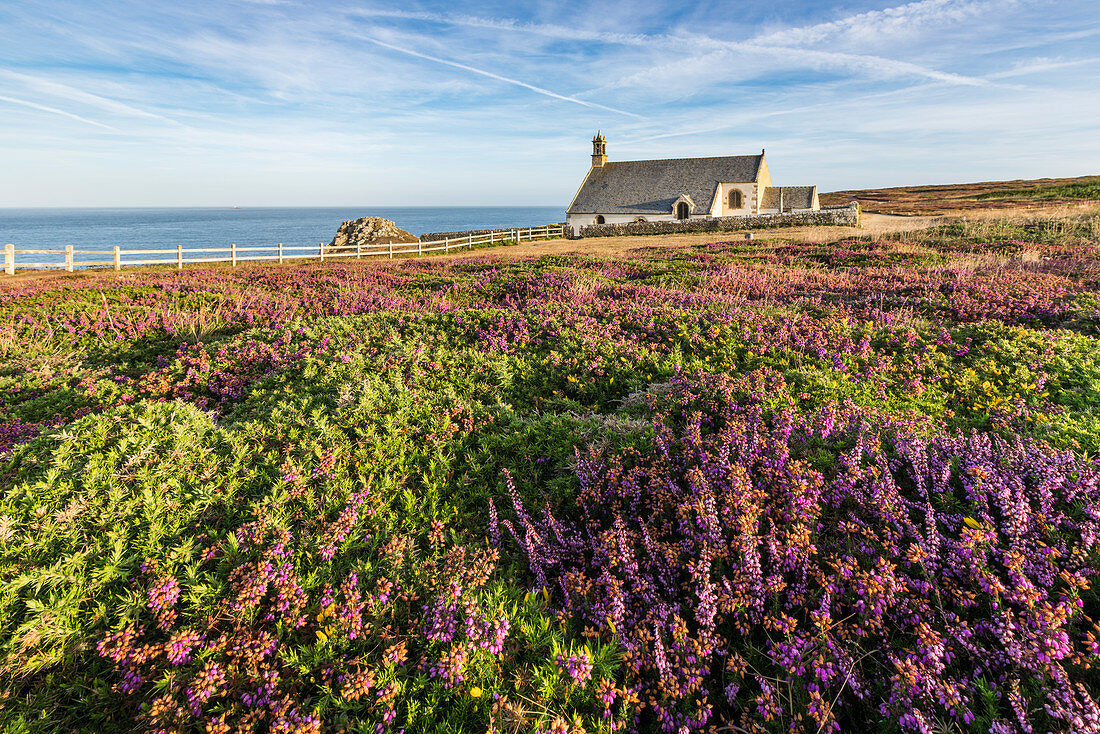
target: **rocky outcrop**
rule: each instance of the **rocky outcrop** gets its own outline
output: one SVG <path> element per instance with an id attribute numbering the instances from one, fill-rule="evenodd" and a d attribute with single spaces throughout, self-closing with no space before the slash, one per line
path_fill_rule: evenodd
<path id="1" fill-rule="evenodd" d="M 416 236 L 400 228 L 392 221 L 378 217 L 364 217 L 359 219 L 343 222 L 340 226 L 336 235 L 327 247 L 334 250 L 355 249 L 358 245 L 363 247 L 394 243 L 414 243 L 419 240 Z"/>

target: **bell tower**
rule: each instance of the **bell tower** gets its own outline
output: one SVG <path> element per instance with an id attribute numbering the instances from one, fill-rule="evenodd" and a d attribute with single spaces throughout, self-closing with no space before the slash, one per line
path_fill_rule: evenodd
<path id="1" fill-rule="evenodd" d="M 602 167 L 607 163 L 606 144 L 606 140 L 602 135 L 602 130 L 592 140 L 593 145 L 592 162 L 592 167 Z"/>

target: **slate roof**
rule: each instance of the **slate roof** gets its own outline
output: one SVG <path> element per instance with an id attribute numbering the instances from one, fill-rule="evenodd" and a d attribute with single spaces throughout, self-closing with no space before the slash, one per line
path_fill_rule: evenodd
<path id="1" fill-rule="evenodd" d="M 647 214 L 670 213 L 674 202 L 684 193 L 696 204 L 695 214 L 709 214 L 718 183 L 751 182 L 756 180 L 762 155 L 610 162 L 599 168 L 592 168 L 567 213 L 606 213 Z"/>
<path id="2" fill-rule="evenodd" d="M 783 209 L 811 209 L 813 205 L 813 195 L 817 186 L 786 186 L 782 187 L 767 187 L 760 205 L 760 209 L 778 209 L 780 202 L 780 190 L 782 190 L 782 199 Z"/>

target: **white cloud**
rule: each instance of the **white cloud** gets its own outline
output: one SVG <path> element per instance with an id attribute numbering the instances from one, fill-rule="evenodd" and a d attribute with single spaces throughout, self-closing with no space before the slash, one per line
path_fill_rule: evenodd
<path id="1" fill-rule="evenodd" d="M 631 45 L 646 45 L 655 41 L 652 36 L 639 33 L 628 33 L 594 30 L 588 27 L 581 21 L 568 25 L 520 22 L 510 18 L 490 18 L 463 14 L 455 15 L 429 12 L 368 8 L 350 8 L 344 11 L 350 17 L 403 19 L 424 21 L 444 25 L 528 34 L 569 41 L 598 41 L 603 43 Z"/>
<path id="2" fill-rule="evenodd" d="M 922 35 L 928 26 L 949 27 L 966 20 L 983 16 L 993 11 L 1017 4 L 1019 0 L 921 0 L 893 7 L 854 14 L 833 21 L 789 28 L 756 36 L 753 40 L 761 44 L 783 46 L 801 46 L 825 43 L 869 44 L 876 46 L 893 42 L 900 38 Z"/>

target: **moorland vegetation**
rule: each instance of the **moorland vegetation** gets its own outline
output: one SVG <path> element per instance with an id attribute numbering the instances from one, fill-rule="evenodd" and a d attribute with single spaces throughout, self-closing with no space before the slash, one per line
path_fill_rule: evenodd
<path id="1" fill-rule="evenodd" d="M 1100 730 L 1100 465 L 1099 216 L 1024 221 L 950 222 L 916 234 L 825 243 L 727 242 L 610 257 L 574 254 L 512 259 L 490 251 L 456 259 L 84 273 L 0 284 L 0 718 L 6 731 L 393 732 L 1008 732 Z"/>
<path id="2" fill-rule="evenodd" d="M 1014 209 L 1055 203 L 1073 206 L 1085 206 L 1100 199 L 1100 175 L 1069 178 L 1052 178 L 955 184 L 898 187 L 821 193 L 822 205 L 842 205 L 856 199 L 864 211 L 888 214 L 915 215 L 955 215 L 963 211 L 979 214 L 987 213 L 989 209 L 1003 209 L 1008 217 Z"/>

